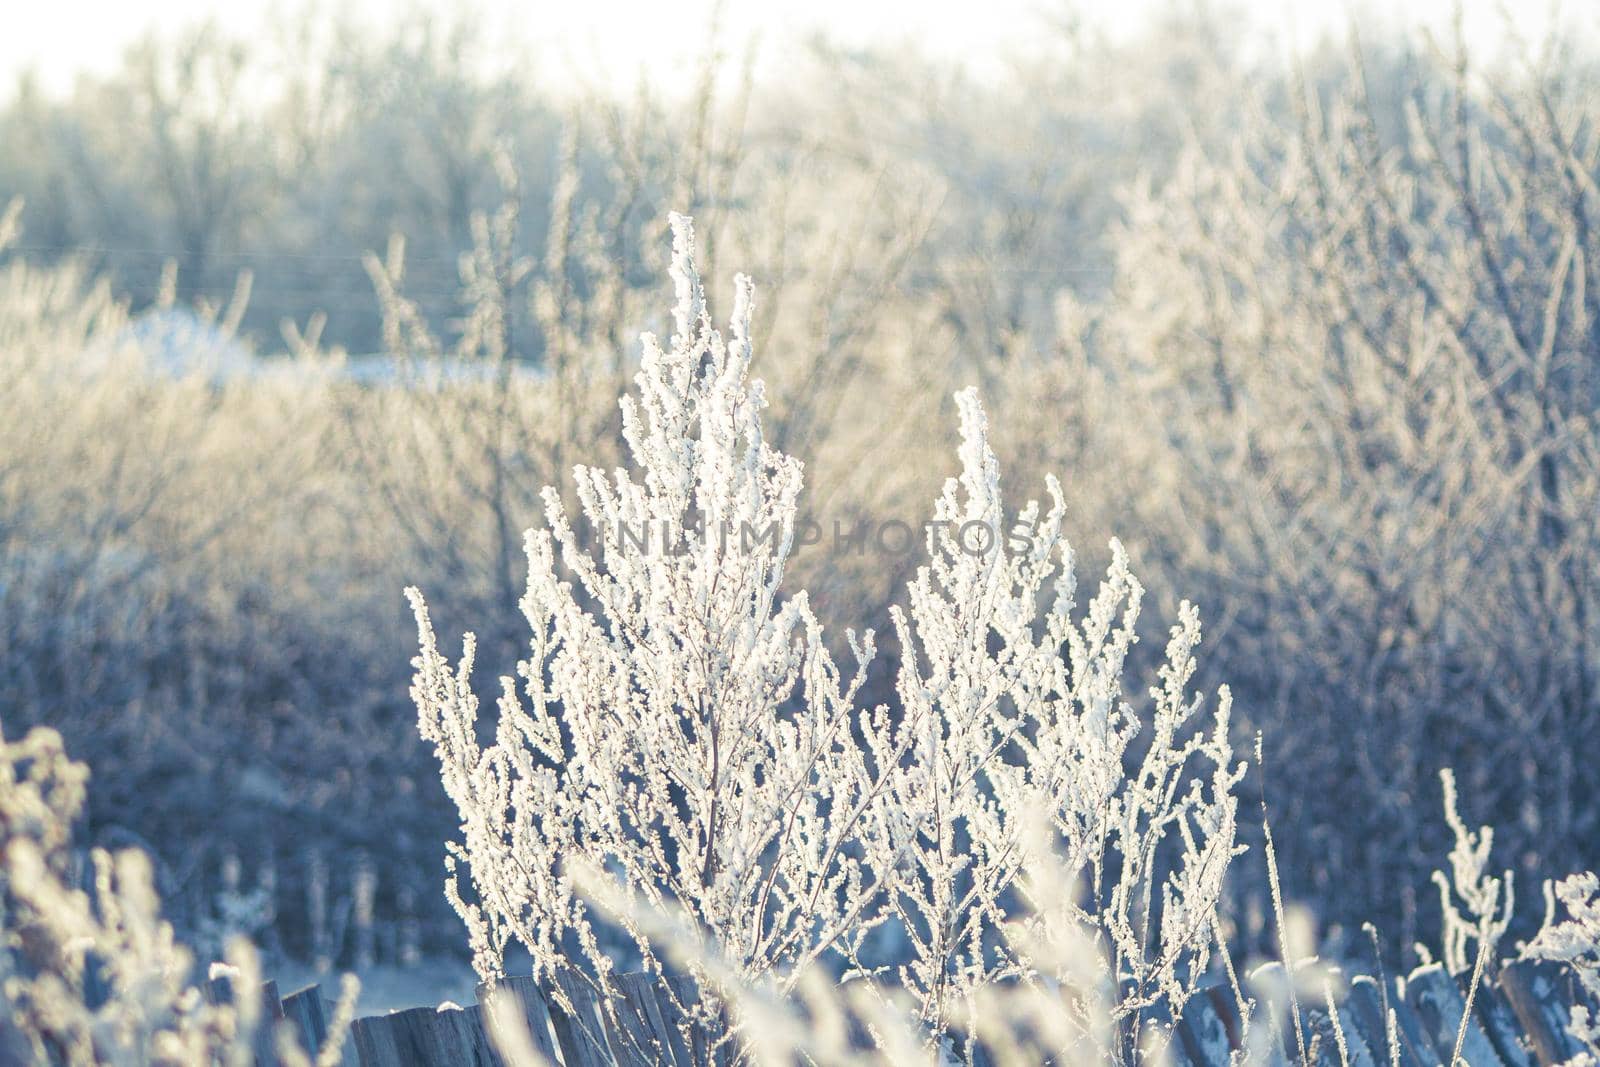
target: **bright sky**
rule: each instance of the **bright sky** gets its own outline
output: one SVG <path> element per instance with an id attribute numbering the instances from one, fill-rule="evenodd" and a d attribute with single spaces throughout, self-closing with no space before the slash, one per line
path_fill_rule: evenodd
<path id="1" fill-rule="evenodd" d="M 1073 11 L 1116 36 L 1129 33 L 1171 0 L 858 0 L 726 0 L 724 25 L 735 42 L 758 32 L 766 58 L 820 29 L 846 44 L 917 42 L 933 54 L 961 58 L 979 75 L 1003 53 L 1037 40 L 1051 19 Z M 303 8 L 295 1 L 274 0 L 2 0 L 4 33 L 0 33 L 0 96 L 23 69 L 34 68 L 49 92 L 65 92 L 79 73 L 111 70 L 129 43 L 151 29 L 167 34 L 207 17 L 241 33 Z M 577 64 L 587 82 L 631 84 L 646 60 L 693 56 L 714 0 L 468 0 L 495 29 L 494 39 L 530 43 L 546 62 Z M 1308 39 L 1347 25 L 1349 7 L 1327 0 L 1221 0 L 1221 7 L 1247 11 L 1255 24 L 1283 42 Z M 1447 25 L 1454 0 L 1409 0 L 1404 4 L 1367 2 L 1357 22 L 1368 36 L 1390 24 L 1396 8 L 1404 7 L 1406 19 L 1438 27 Z M 327 6 L 374 22 L 407 10 L 455 11 L 462 5 L 447 0 L 343 0 Z M 1499 0 L 1466 0 L 1470 39 L 1491 48 L 1504 34 Z M 1509 0 L 1518 29 L 1537 38 L 1552 17 L 1548 0 Z M 1586 32 L 1595 30 L 1595 17 L 1580 20 Z M 1567 13 L 1584 7 L 1568 1 Z"/>

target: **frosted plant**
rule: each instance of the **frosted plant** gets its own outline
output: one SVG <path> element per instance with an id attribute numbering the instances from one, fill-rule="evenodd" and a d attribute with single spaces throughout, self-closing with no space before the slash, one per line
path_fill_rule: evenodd
<path id="1" fill-rule="evenodd" d="M 1457 789 L 1453 772 L 1447 768 L 1440 771 L 1446 820 L 1455 838 L 1449 855 L 1450 875 L 1436 869 L 1432 877 L 1440 892 L 1442 924 L 1442 948 L 1445 965 L 1452 974 L 1463 975 L 1483 965 L 1476 960 L 1493 960 L 1498 942 L 1509 926 L 1514 905 L 1514 873 L 1507 869 L 1500 879 L 1486 873 L 1493 840 L 1493 827 L 1483 826 L 1475 833 L 1468 830 L 1459 813 Z M 1469 945 L 1476 940 L 1477 952 L 1469 955 Z"/>
<path id="2" fill-rule="evenodd" d="M 1074 989 L 1080 1010 L 1046 1028 L 1053 1048 L 1123 1059 L 1135 1054 L 1141 1013 L 1163 1000 L 1176 1011 L 1207 964 L 1224 872 L 1236 850 L 1226 690 L 1209 729 L 1198 729 L 1201 700 L 1187 696 L 1199 617 L 1185 603 L 1157 680 L 1149 736 L 1121 686 L 1142 593 L 1117 543 L 1109 576 L 1081 622 L 1074 620 L 1073 555 L 1061 535 L 1062 491 L 1052 479 L 1048 512 L 1030 502 L 1004 545 L 998 468 L 975 391 L 960 394 L 963 470 L 936 502 L 927 542 L 930 558 L 910 586 L 909 609 L 893 614 L 902 649 L 897 706 L 856 710 L 872 637 L 848 635 L 857 668 L 847 677 L 832 660 L 804 594 L 780 592 L 793 541 L 801 465 L 763 441 L 761 383 L 749 379 L 751 284 L 741 276 L 728 338 L 709 325 L 688 220 L 674 216 L 675 334 L 667 347 L 646 334 L 637 396 L 622 400 L 622 425 L 632 469 L 575 471 L 587 538 L 580 538 L 556 490 L 544 491 L 547 529 L 528 534 L 529 579 L 521 607 L 532 629 L 531 653 L 502 684 L 493 744 L 480 744 L 472 635 L 456 668 L 441 655 L 423 597 L 410 589 L 421 641 L 412 696 L 462 824 L 448 851 L 446 893 L 467 926 L 478 973 L 494 985 L 514 943 L 532 953 L 534 973 L 569 1003 L 572 979 L 607 990 L 614 963 L 602 943 L 601 913 L 627 932 L 650 970 L 679 955 L 651 915 L 676 915 L 706 952 L 678 961 L 713 987 L 791 993 L 813 980 L 819 958 L 843 956 L 870 995 L 908 1008 L 928 1051 L 955 1055 L 960 1033 L 980 1037 L 982 991 L 1011 978 L 1035 990 Z M 883 964 L 866 935 L 891 919 L 910 941 L 910 959 Z M 741 1047 L 764 1037 L 734 1028 Z"/>
<path id="3" fill-rule="evenodd" d="M 87 769 L 67 758 L 58 733 L 38 727 L 17 743 L 0 739 L 0 833 L 4 879 L 0 972 L 11 1022 L 37 1063 L 146 1065 L 247 1064 L 254 1062 L 248 1038 L 256 1023 L 253 998 L 241 998 L 239 1007 L 210 1005 L 188 982 L 192 961 L 161 917 L 148 859 L 139 851 L 93 852 L 94 898 L 71 884 L 71 824 L 83 808 Z M 229 961 L 245 986 L 257 985 L 254 950 L 242 939 L 229 946 Z M 102 1004 L 86 993 L 92 968 L 108 989 Z"/>
<path id="4" fill-rule="evenodd" d="M 72 823 L 82 816 L 89 770 L 66 755 L 59 733 L 36 727 L 18 742 L 0 737 L 0 986 L 10 1025 L 0 1036 L 0 1057 L 29 1056 L 33 1062 L 75 1067 L 104 1064 L 114 1067 L 247 1067 L 257 1061 L 253 1038 L 260 1021 L 260 1000 L 253 996 L 233 997 L 233 1003 L 212 1004 L 191 981 L 195 961 L 163 919 L 149 859 L 139 850 L 89 852 L 93 894 L 75 886 Z M 261 985 L 256 953 L 249 941 L 237 936 L 226 947 L 225 963 L 212 964 L 212 978 L 226 974 L 235 990 L 251 990 Z M 360 983 L 348 975 L 316 1067 L 336 1064 L 354 1009 Z M 275 1040 L 285 1063 L 312 1064 L 288 1024 L 281 1024 Z"/>
<path id="5" fill-rule="evenodd" d="M 1074 555 L 1060 531 L 1064 507 L 1060 485 L 1049 477 L 1050 509 L 1030 500 L 1005 538 L 998 465 L 988 445 L 986 420 L 974 390 L 960 394 L 962 475 L 946 482 L 927 535 L 930 560 L 909 585 L 910 612 L 893 614 L 903 650 L 897 691 L 914 760 L 891 803 L 918 827 L 910 861 L 892 887 L 891 902 L 915 949 L 898 976 L 919 997 L 924 1023 L 937 1035 L 977 989 L 1003 978 L 1037 976 L 1040 966 L 997 935 L 1020 901 L 1033 922 L 1090 936 L 1104 960 L 1107 987 L 1132 991 L 1112 1009 L 1115 1022 L 1148 1008 L 1164 995 L 1179 1010 L 1188 990 L 1178 975 L 1204 971 L 1224 874 L 1235 851 L 1235 786 L 1243 772 L 1232 765 L 1225 689 L 1211 731 L 1186 736 L 1201 703 L 1185 695 L 1199 638 L 1198 614 L 1184 603 L 1153 697 L 1155 726 L 1140 759 L 1130 746 L 1141 725 L 1121 686 L 1143 594 L 1120 544 L 1113 541 L 1111 570 L 1081 623 L 1074 620 Z M 1024 821 L 1037 813 L 1057 838 L 1048 861 L 1055 882 L 1083 889 L 1082 900 L 1058 892 L 1047 908 L 1017 879 L 1026 863 L 1040 864 L 1040 850 L 1023 847 Z"/>
<path id="6" fill-rule="evenodd" d="M 1101 419 L 1128 471 L 1129 513 L 1146 516 L 1150 553 L 1198 590 L 1236 605 L 1226 666 L 1281 765 L 1296 768 L 1286 785 L 1297 826 L 1332 827 L 1332 833 L 1286 835 L 1278 857 L 1294 882 L 1340 887 L 1318 905 L 1326 920 L 1372 920 L 1410 945 L 1416 907 L 1391 887 L 1412 880 L 1423 811 L 1407 794 L 1448 763 L 1515 853 L 1544 864 L 1553 856 L 1592 858 L 1600 814 L 1583 755 L 1596 750 L 1595 658 L 1600 539 L 1591 518 L 1600 499 L 1594 351 L 1600 230 L 1591 224 L 1600 196 L 1593 84 L 1565 75 L 1554 38 L 1544 59 L 1510 69 L 1478 65 L 1462 51 L 1437 64 L 1409 50 L 1403 63 L 1355 53 L 1285 87 L 1285 110 L 1263 100 L 1236 143 L 1184 153 L 1153 193 L 1130 189 L 1127 228 L 1113 243 L 1121 266 L 1097 339 L 1111 342 L 1096 360 L 1129 419 Z"/>
<path id="7" fill-rule="evenodd" d="M 1525 955 L 1534 958 L 1564 962 L 1572 967 L 1592 1002 L 1600 1004 L 1600 879 L 1592 872 L 1583 872 L 1569 877 L 1547 889 L 1551 912 L 1541 930 L 1525 950 Z M 1600 1061 L 1600 1021 L 1585 1004 L 1573 1006 L 1570 1032 L 1588 1051 L 1574 1063 L 1591 1067 Z M 1566 908 L 1569 917 L 1556 923 L 1553 916 L 1556 899 Z"/>
<path id="8" fill-rule="evenodd" d="M 762 385 L 747 379 L 752 289 L 741 276 L 728 340 L 710 325 L 695 264 L 691 223 L 675 216 L 672 275 L 677 289 L 674 336 L 666 348 L 646 335 L 638 398 L 622 401 L 623 430 L 633 470 L 576 469 L 577 493 L 599 547 L 598 557 L 583 550 L 556 491 L 544 491 L 549 529 L 528 535 L 529 580 L 521 607 L 532 629 L 531 657 L 518 666 L 522 690 L 503 678 L 495 743 L 481 749 L 474 733 L 478 705 L 470 687 L 472 638 L 455 673 L 440 656 L 421 595 L 412 590 L 422 644 L 414 690 L 421 732 L 437 749 L 445 786 L 462 816 L 462 840 L 452 843 L 450 865 L 468 864 L 475 902 L 460 895 L 453 877 L 446 890 L 468 927 L 477 970 L 489 983 L 501 976 L 507 944 L 526 945 L 540 977 L 573 971 L 575 947 L 605 982 L 609 967 L 589 915 L 562 870 L 563 859 L 586 856 L 653 903 L 679 902 L 750 976 L 783 963 L 798 970 L 862 923 L 878 893 L 867 857 L 885 847 L 869 803 L 879 780 L 851 732 L 877 728 L 851 714 L 872 641 L 857 642 L 858 670 L 847 680 L 834 663 L 803 593 L 784 599 L 779 588 L 792 544 L 801 465 L 765 445 L 761 431 Z M 576 585 L 558 575 L 557 554 Z"/>

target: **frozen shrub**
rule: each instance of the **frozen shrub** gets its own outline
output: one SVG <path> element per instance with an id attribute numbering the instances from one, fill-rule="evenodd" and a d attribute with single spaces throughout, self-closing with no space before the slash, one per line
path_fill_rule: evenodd
<path id="1" fill-rule="evenodd" d="M 1440 771 L 1446 821 L 1454 836 L 1454 844 L 1449 854 L 1450 874 L 1437 870 L 1432 875 L 1441 897 L 1442 945 L 1445 965 L 1451 974 L 1462 975 L 1474 969 L 1474 961 L 1479 955 L 1493 962 L 1496 948 L 1511 921 L 1515 900 L 1513 872 L 1506 870 L 1501 878 L 1488 874 L 1488 862 L 1494 839 L 1493 828 L 1485 825 L 1475 832 L 1469 830 L 1459 814 L 1454 774 L 1448 769 Z M 1469 955 L 1469 943 L 1477 941 L 1477 951 Z"/>
<path id="2" fill-rule="evenodd" d="M 163 919 L 148 857 L 137 849 L 88 851 L 89 885 L 81 886 L 77 871 L 84 854 L 74 847 L 72 826 L 83 814 L 89 769 L 69 758 L 56 731 L 37 726 L 17 742 L 0 737 L 0 984 L 8 1025 L 0 1028 L 0 1054 L 29 1056 L 33 1062 L 75 1067 L 247 1067 L 255 1062 L 253 1035 L 260 1022 L 260 999 L 251 995 L 234 996 L 231 1003 L 212 1003 L 195 983 L 195 960 Z M 211 964 L 212 978 L 225 973 L 236 991 L 256 989 L 260 983 L 255 948 L 241 936 L 226 945 L 226 963 Z M 359 987 L 348 975 L 319 1067 L 335 1064 Z M 311 1063 L 286 1027 L 276 1037 L 287 1063 Z"/>
<path id="3" fill-rule="evenodd" d="M 517 940 L 533 951 L 540 972 L 564 968 L 563 938 L 573 932 L 595 953 L 589 922 L 560 868 L 565 855 L 589 853 L 617 866 L 627 885 L 683 901 L 750 974 L 810 958 L 848 932 L 874 894 L 870 871 L 848 845 L 865 842 L 877 776 L 852 738 L 854 684 L 841 678 L 803 595 L 783 601 L 778 590 L 792 542 L 800 464 L 773 452 L 760 438 L 761 385 L 748 381 L 750 288 L 743 280 L 729 341 L 708 325 L 686 220 L 675 234 L 676 332 L 668 349 L 647 338 L 638 399 L 623 402 L 624 433 L 639 474 L 578 469 L 578 494 L 602 547 L 598 561 L 581 549 L 557 494 L 545 493 L 550 529 L 528 536 L 529 583 L 521 605 L 533 629 L 532 657 L 518 667 L 529 707 L 505 679 L 495 746 L 480 752 L 473 730 L 477 702 L 470 689 L 471 638 L 459 672 L 452 673 L 439 655 L 421 598 L 413 591 L 424 646 L 414 691 L 423 736 L 438 747 L 446 788 L 462 814 L 464 837 L 451 852 L 469 865 L 479 905 L 458 901 L 482 976 L 496 978 L 506 944 Z M 580 585 L 563 582 L 556 569 L 557 551 Z"/>
<path id="4" fill-rule="evenodd" d="M 1073 551 L 1059 533 L 1064 506 L 1059 484 L 1051 477 L 1049 511 L 1030 500 L 1006 538 L 998 469 L 976 392 L 957 396 L 962 422 L 962 477 L 950 480 L 935 505 L 928 541 L 930 561 L 909 584 L 910 611 L 893 613 L 901 644 L 898 734 L 910 756 L 906 773 L 893 777 L 892 807 L 920 829 L 910 838 L 908 860 L 889 886 L 889 904 L 914 944 L 913 960 L 899 970 L 900 981 L 919 996 L 925 1021 L 938 1033 L 952 1008 L 988 983 L 1029 973 L 1033 965 L 996 937 L 1027 856 L 1021 834 L 1029 814 L 1045 817 L 1060 840 L 1052 877 L 1087 892 L 1072 914 L 1133 990 L 1125 1007 L 1137 1011 L 1166 995 L 1179 1008 L 1185 991 L 1175 975 L 1178 962 L 1204 971 L 1215 905 L 1234 849 L 1235 787 L 1243 770 L 1231 767 L 1226 689 L 1210 735 L 1186 736 L 1200 705 L 1186 694 L 1199 636 L 1198 613 L 1184 603 L 1154 690 L 1153 732 L 1138 760 L 1130 744 L 1143 726 L 1121 687 L 1143 592 L 1115 541 L 1111 570 L 1081 623 L 1075 621 Z"/>
<path id="5" fill-rule="evenodd" d="M 0 860 L 4 895 L 0 899 L 0 965 L 10 1020 L 37 1063 L 201 1065 L 216 1056 L 233 1065 L 252 1063 L 248 1037 L 256 1022 L 249 1009 L 251 998 L 241 998 L 239 1008 L 211 1005 L 189 981 L 193 961 L 161 918 L 148 860 L 140 851 L 92 852 L 93 889 L 90 893 L 74 885 L 71 823 L 80 815 L 85 797 L 86 767 L 67 758 L 58 733 L 38 727 L 16 742 L 0 740 Z M 242 940 L 229 948 L 229 959 L 247 986 L 256 983 L 254 951 Z M 106 987 L 102 996 L 91 991 L 91 981 Z"/>
<path id="6" fill-rule="evenodd" d="M 1129 189 L 1127 224 L 1117 237 L 1118 277 L 1097 331 L 1100 370 L 1127 417 L 1105 426 L 1132 470 L 1129 538 L 1137 560 L 1232 611 L 1226 655 L 1212 662 L 1245 698 L 1275 766 L 1292 770 L 1275 789 L 1288 889 L 1338 922 L 1374 921 L 1408 947 L 1422 923 L 1413 895 L 1392 893 L 1431 867 L 1415 786 L 1450 764 L 1529 875 L 1554 856 L 1588 865 L 1599 827 L 1593 777 L 1582 769 L 1598 742 L 1595 675 L 1600 563 L 1596 360 L 1597 141 L 1592 74 L 1552 49 L 1515 74 L 1417 55 L 1377 62 L 1361 55 L 1281 85 L 1286 101 L 1260 100 L 1229 150 L 1191 149 L 1163 182 Z"/>
<path id="7" fill-rule="evenodd" d="M 1527 946 L 1526 955 L 1534 958 L 1564 962 L 1573 968 L 1592 1002 L 1600 1005 L 1600 881 L 1592 871 L 1570 876 L 1547 889 L 1550 913 L 1537 937 Z M 1600 1019 L 1595 1019 L 1590 1005 L 1574 1005 L 1570 1029 L 1573 1035 L 1587 1050 L 1587 1058 L 1578 1063 L 1592 1065 L 1600 1060 Z M 1568 916 L 1559 922 L 1554 921 L 1555 905 L 1558 899 Z"/>
<path id="8" fill-rule="evenodd" d="M 952 1052 L 997 982 L 1054 983 L 1087 973 L 1104 1008 L 1051 1032 L 1063 1048 L 1096 1038 L 1119 1058 L 1132 1052 L 1139 1014 L 1161 1002 L 1180 1008 L 1219 934 L 1216 907 L 1234 846 L 1235 790 L 1225 691 L 1209 725 L 1188 690 L 1199 617 L 1185 604 L 1144 717 L 1122 689 L 1141 591 L 1117 545 L 1110 574 L 1082 622 L 1074 621 L 1073 552 L 1061 536 L 1062 494 L 1052 479 L 1049 511 L 1030 502 L 1008 530 L 977 394 L 962 393 L 962 470 L 935 504 L 926 564 L 910 585 L 910 609 L 893 615 L 901 647 L 897 704 L 860 708 L 859 689 L 873 651 L 871 635 L 848 634 L 854 669 L 837 666 L 803 592 L 785 595 L 782 584 L 794 540 L 801 465 L 763 440 L 761 382 L 749 378 L 752 288 L 741 276 L 728 336 L 710 326 L 687 219 L 674 218 L 675 332 L 668 346 L 646 334 L 637 394 L 621 401 L 630 468 L 575 471 L 587 534 L 581 536 L 554 489 L 544 491 L 547 528 L 527 535 L 530 654 L 502 684 L 492 744 L 480 743 L 472 637 L 455 669 L 441 655 L 422 596 L 412 589 L 421 643 L 412 695 L 462 824 L 450 846 L 446 891 L 467 926 L 478 973 L 491 984 L 503 975 L 508 947 L 528 949 L 537 977 L 588 980 L 605 990 L 613 967 L 590 897 L 599 896 L 652 970 L 674 954 L 654 916 L 671 913 L 705 953 L 688 953 L 690 969 L 716 985 L 792 992 L 825 967 L 847 966 L 881 996 L 910 995 L 918 1038 Z M 866 937 L 887 922 L 906 935 L 909 959 L 876 959 Z M 1067 938 L 1086 952 L 1041 953 Z"/>

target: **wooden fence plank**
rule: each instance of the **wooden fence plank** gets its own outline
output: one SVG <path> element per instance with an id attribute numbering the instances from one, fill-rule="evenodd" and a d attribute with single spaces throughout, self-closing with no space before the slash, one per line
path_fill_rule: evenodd
<path id="1" fill-rule="evenodd" d="M 520 1003 L 536 1048 L 552 1063 L 567 1067 L 662 1065 L 666 1067 L 729 1067 L 737 1045 L 727 1040 L 727 1019 L 706 1019 L 698 990 L 687 978 L 636 974 L 614 977 L 612 1001 L 602 1005 L 589 984 L 570 976 L 558 988 L 570 1007 L 562 1007 L 556 992 L 542 990 L 529 978 L 503 980 L 502 986 Z M 1521 961 L 1504 966 L 1496 981 L 1477 990 L 1461 1056 L 1468 1067 L 1530 1067 L 1560 1063 L 1580 1051 L 1567 1031 L 1571 1004 L 1584 1002 L 1582 991 L 1567 968 Z M 1393 1012 L 1398 1062 L 1405 1067 L 1439 1067 L 1451 1058 L 1466 1002 L 1460 983 L 1435 964 L 1415 970 L 1392 997 L 1372 977 L 1357 977 L 1336 1005 L 1350 1067 L 1386 1067 L 1390 1062 L 1388 1012 Z M 363 1067 L 505 1067 L 492 1045 L 482 1006 L 456 1010 L 418 1009 L 356 1021 L 352 1037 L 356 1060 Z M 1226 1067 L 1247 1033 L 1228 988 L 1214 982 L 1190 998 L 1174 1028 L 1163 1011 L 1152 1012 L 1150 1026 L 1173 1036 L 1164 1059 L 1168 1067 Z M 1282 1026 L 1272 1028 L 1269 984 L 1283 981 L 1282 968 L 1270 964 L 1249 976 L 1258 1007 L 1249 1032 L 1253 1062 L 1279 1067 L 1298 1062 L 1298 1047 L 1290 1045 Z M 311 1049 L 326 1038 L 326 1006 L 315 987 L 300 991 L 278 1004 L 275 985 L 260 989 L 267 1012 L 288 1017 Z M 1316 1038 L 1318 1065 L 1343 1062 L 1326 1002 L 1302 995 L 1308 1038 Z M 212 995 L 232 996 L 226 986 Z"/>
<path id="2" fill-rule="evenodd" d="M 1558 964 L 1528 960 L 1520 960 L 1501 967 L 1499 984 L 1529 1041 L 1539 1063 L 1545 1065 L 1560 1064 L 1582 1052 L 1582 1048 L 1569 1032 L 1570 1014 L 1569 1006 L 1579 995 L 1567 969 Z"/>
<path id="3" fill-rule="evenodd" d="M 644 1004 L 655 995 L 646 975 L 614 977 L 611 1009 L 606 1018 L 610 1048 L 616 1062 L 624 1067 L 651 1067 L 655 1064 L 668 1062 L 661 1047 L 662 1042 L 648 1016 L 648 1009 Z M 624 977 L 646 979 L 645 983 L 623 981 Z"/>
<path id="4" fill-rule="evenodd" d="M 554 987 L 547 996 L 547 1003 L 565 1067 L 608 1067 L 619 1060 L 609 1043 L 611 1026 L 606 1013 L 586 981 L 569 975 L 557 977 Z M 565 997 L 567 1004 L 563 1006 L 556 990 Z"/>
<path id="5" fill-rule="evenodd" d="M 1478 989 L 1474 999 L 1474 1013 L 1502 1062 L 1508 1067 L 1533 1067 L 1535 1061 L 1531 1047 L 1497 982 L 1486 982 Z"/>
<path id="6" fill-rule="evenodd" d="M 676 1061 L 687 1064 L 697 1062 L 692 1059 L 693 1035 L 693 1022 L 685 1012 L 690 1002 L 682 1000 L 685 989 L 694 990 L 693 983 L 681 977 L 663 977 L 658 979 L 659 994 L 656 1003 L 664 1027 L 669 1036 L 669 1043 Z"/>
<path id="7" fill-rule="evenodd" d="M 321 995 L 319 986 L 314 984 L 297 991 L 282 999 L 283 1017 L 293 1025 L 295 1034 L 300 1046 L 314 1062 L 326 1039 L 328 1019 L 326 1004 Z"/>
<path id="8" fill-rule="evenodd" d="M 639 1031 L 650 1056 L 650 1063 L 666 1064 L 672 1067 L 691 1067 L 689 1046 L 683 1033 L 685 1022 L 682 1014 L 672 1002 L 668 987 L 658 976 L 647 974 L 629 974 L 618 977 L 616 981 L 626 1007 L 639 1021 Z"/>
<path id="9" fill-rule="evenodd" d="M 1344 998 L 1345 1014 L 1351 1017 L 1369 1045 L 1385 1064 L 1392 1062 L 1393 1051 L 1390 1047 L 1387 1018 L 1382 988 L 1376 983 L 1359 975 L 1350 985 Z"/>
<path id="10" fill-rule="evenodd" d="M 258 993 L 260 1000 L 260 1022 L 252 1042 L 258 1067 L 277 1067 L 278 1061 L 275 1032 L 278 1024 L 285 1016 L 276 981 L 269 980 L 262 984 Z"/>
<path id="11" fill-rule="evenodd" d="M 1441 1061 L 1449 1063 L 1461 1032 L 1466 1003 L 1462 988 L 1441 964 L 1433 963 L 1416 969 L 1406 978 L 1404 994 L 1406 1002 L 1417 1015 L 1423 1032 L 1431 1042 Z M 1506 1067 L 1477 1018 L 1468 1016 L 1462 1043 L 1461 1056 L 1470 1067 Z"/>
<path id="12" fill-rule="evenodd" d="M 1209 995 L 1210 990 L 1202 990 L 1187 1002 L 1178 1022 L 1178 1032 L 1190 1060 L 1197 1065 L 1228 1064 L 1234 1043 L 1227 1020 L 1219 1010 L 1215 999 Z"/>
<path id="13" fill-rule="evenodd" d="M 438 1067 L 447 1067 L 458 1064 L 462 1067 L 505 1067 L 495 1048 L 482 1018 L 482 1008 L 478 1004 L 467 1007 L 435 1011 L 427 1027 L 430 1040 L 426 1047 L 430 1055 L 435 1055 Z"/>
<path id="14" fill-rule="evenodd" d="M 484 1026 L 479 1008 L 451 1009 L 417 1008 L 382 1016 L 358 1020 L 354 1027 L 357 1053 L 361 1067 L 503 1067 Z"/>
<path id="15" fill-rule="evenodd" d="M 284 1009 L 280 999 L 276 982 L 269 979 L 249 994 L 258 999 L 260 1023 L 252 1037 L 251 1045 L 257 1067 L 277 1067 L 278 1061 L 275 1042 L 275 1027 L 284 1017 Z M 208 980 L 200 989 L 210 1003 L 218 1005 L 234 1004 L 237 996 L 244 995 L 236 987 L 232 977 L 221 976 Z"/>
<path id="16" fill-rule="evenodd" d="M 512 996 L 521 1007 L 524 1021 L 535 1050 L 551 1063 L 558 1064 L 562 1062 L 548 1001 L 535 980 L 529 976 L 502 978 L 499 988 Z M 480 1007 L 487 1005 L 490 993 L 487 986 L 479 985 L 477 992 Z M 481 1016 L 487 1026 L 487 1010 Z"/>
<path id="17" fill-rule="evenodd" d="M 398 1067 L 408 1061 L 403 1057 L 398 1038 L 401 1032 L 393 1025 L 392 1016 L 377 1016 L 356 1019 L 352 1027 L 352 1035 L 360 1067 Z"/>
<path id="18" fill-rule="evenodd" d="M 1397 1053 L 1402 1067 L 1440 1067 L 1441 1061 L 1415 1012 L 1397 995 L 1385 996 L 1385 990 L 1371 977 L 1359 976 L 1351 982 L 1346 999 L 1352 1011 L 1360 1014 L 1363 1032 L 1374 1035 L 1374 1053 L 1380 1063 L 1392 1062 L 1392 1057 Z M 1389 1011 L 1394 1015 L 1394 1048 L 1390 1048 Z"/>

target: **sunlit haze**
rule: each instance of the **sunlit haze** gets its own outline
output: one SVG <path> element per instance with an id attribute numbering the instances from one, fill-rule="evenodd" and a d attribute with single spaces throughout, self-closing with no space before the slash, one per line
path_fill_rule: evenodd
<path id="1" fill-rule="evenodd" d="M 846 46 L 916 46 L 937 57 L 960 60 L 976 77 L 992 74 L 1006 57 L 1032 52 L 1062 25 L 1077 23 L 1116 38 L 1135 31 L 1165 11 L 1189 7 L 1150 0 L 1053 4 L 1047 0 L 991 0 L 983 5 L 960 0 L 770 0 L 762 3 L 725 3 L 721 23 L 725 41 L 757 43 L 763 58 L 776 63 L 796 45 L 818 32 Z M 587 0 L 581 3 L 553 3 L 540 0 L 479 0 L 472 5 L 353 0 L 325 8 L 371 26 L 415 12 L 460 15 L 464 9 L 496 28 L 493 37 L 519 59 L 534 56 L 550 79 L 576 78 L 590 85 L 627 86 L 653 67 L 685 61 L 700 53 L 714 6 L 711 0 Z M 14 4 L 0 39 L 0 85 L 30 70 L 48 92 L 67 92 L 80 74 L 109 72 L 129 45 L 148 34 L 168 35 L 208 19 L 239 33 L 256 33 L 303 19 L 307 7 L 270 0 L 168 0 L 152 5 L 107 0 Z M 1394 28 L 1395 8 L 1330 4 L 1318 0 L 1254 1 L 1210 6 L 1239 13 L 1259 47 L 1281 48 L 1291 41 L 1303 45 L 1357 22 L 1368 37 Z M 1511 15 L 1498 3 L 1466 4 L 1467 37 L 1478 47 L 1495 48 L 1511 32 L 1536 38 L 1552 23 L 1552 5 L 1522 5 Z M 1445 30 L 1455 5 L 1449 0 L 1423 0 L 1403 6 L 1408 23 Z"/>

